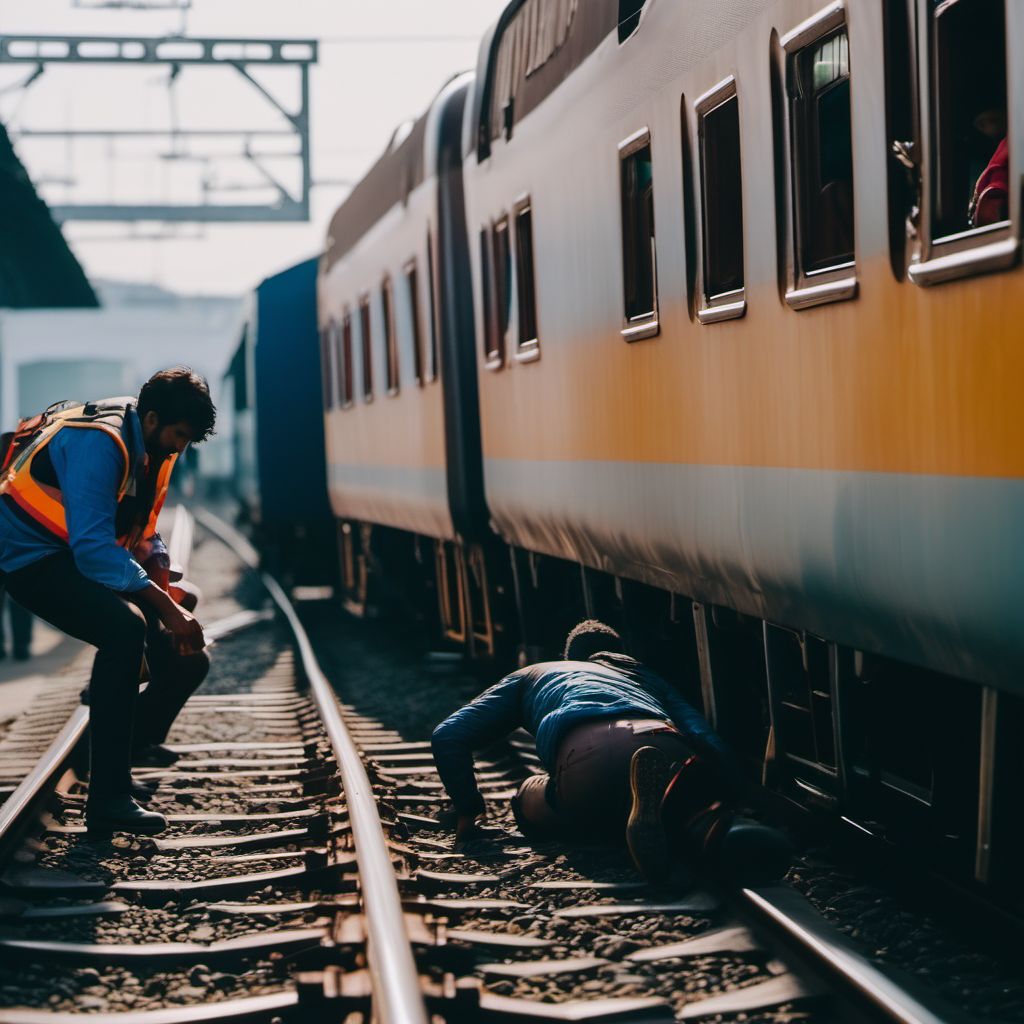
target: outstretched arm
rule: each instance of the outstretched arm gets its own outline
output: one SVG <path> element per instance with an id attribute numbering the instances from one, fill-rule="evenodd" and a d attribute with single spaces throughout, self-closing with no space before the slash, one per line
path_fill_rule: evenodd
<path id="1" fill-rule="evenodd" d="M 432 745 L 435 763 L 442 782 L 451 799 L 460 818 L 473 818 L 485 812 L 485 804 L 474 779 L 473 753 L 500 739 L 521 725 L 520 674 L 512 674 L 493 686 L 440 724 L 433 732 Z"/>

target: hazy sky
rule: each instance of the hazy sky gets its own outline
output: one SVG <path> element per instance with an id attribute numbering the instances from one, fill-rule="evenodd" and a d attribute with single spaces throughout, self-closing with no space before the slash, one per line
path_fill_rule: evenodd
<path id="1" fill-rule="evenodd" d="M 479 38 L 505 6 L 504 0 L 194 0 L 185 15 L 169 10 L 94 9 L 105 0 L 0 0 L 0 33 L 163 36 L 185 29 L 188 36 L 311 38 L 321 40 L 319 63 L 311 71 L 311 131 L 314 181 L 330 182 L 314 189 L 310 224 L 178 226 L 179 238 L 117 240 L 133 229 L 147 237 L 162 232 L 162 226 L 68 222 L 64 231 L 90 276 L 156 283 L 182 292 L 235 293 L 249 289 L 262 277 L 320 250 L 329 218 L 348 189 L 337 182 L 358 180 L 382 151 L 398 123 L 419 115 L 450 74 L 475 66 Z M 52 66 L 27 89 L 4 89 L 28 76 L 31 65 L 0 66 L 0 118 L 13 129 L 114 128 L 166 127 L 176 114 L 180 123 L 204 127 L 282 127 L 280 118 L 233 69 L 184 68 L 171 91 L 166 67 Z M 202 176 L 233 186 L 247 186 L 256 180 L 252 169 L 235 160 L 196 160 L 196 147 L 168 159 L 167 142 L 49 141 L 24 139 L 18 152 L 50 201 L 196 201 Z M 260 80 L 290 102 L 298 75 L 267 68 Z M 297 165 L 271 158 L 266 166 L 289 185 Z M 225 143 L 215 138 L 200 144 L 205 158 L 225 152 Z"/>

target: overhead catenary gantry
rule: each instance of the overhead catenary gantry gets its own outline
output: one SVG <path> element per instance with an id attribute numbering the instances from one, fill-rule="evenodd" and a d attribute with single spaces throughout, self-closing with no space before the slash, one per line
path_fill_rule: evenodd
<path id="1" fill-rule="evenodd" d="M 78 129 L 36 130 L 21 128 L 11 134 L 20 139 L 62 138 L 104 138 L 108 140 L 157 137 L 178 141 L 208 137 L 238 141 L 238 156 L 256 171 L 262 187 L 272 189 L 275 198 L 270 203 L 226 203 L 211 195 L 226 190 L 204 185 L 202 202 L 107 203 L 53 203 L 50 208 L 57 220 L 242 222 L 247 221 L 303 221 L 309 219 L 309 200 L 312 181 L 309 127 L 309 67 L 319 59 L 316 40 L 121 36 L 0 35 L 0 65 L 33 64 L 36 72 L 22 84 L 26 86 L 42 74 L 49 64 L 166 65 L 172 82 L 184 66 L 227 67 L 235 69 L 284 120 L 279 128 L 228 126 L 221 128 L 190 129 L 173 124 L 166 129 Z M 265 164 L 259 146 L 261 140 L 295 138 L 296 150 L 283 154 L 299 162 L 299 187 L 288 188 Z M 252 73 L 256 67 L 292 67 L 298 75 L 298 104 L 290 107 Z M 277 149 L 271 155 L 278 159 L 282 154 Z"/>

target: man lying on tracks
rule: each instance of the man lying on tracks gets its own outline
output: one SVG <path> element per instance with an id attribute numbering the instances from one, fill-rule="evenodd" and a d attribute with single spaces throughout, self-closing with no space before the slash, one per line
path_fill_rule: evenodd
<path id="1" fill-rule="evenodd" d="M 97 647 L 87 695 L 90 708 L 90 779 L 86 813 L 89 831 L 155 833 L 166 827 L 164 816 L 141 808 L 135 798 L 145 799 L 151 791 L 131 778 L 131 763 L 168 764 L 177 756 L 161 744 L 183 704 L 209 672 L 201 624 L 169 595 L 168 554 L 156 531 L 156 519 L 164 501 L 175 461 L 188 444 L 201 442 L 212 433 L 216 415 L 206 381 L 185 367 L 160 371 L 144 385 L 138 398 L 116 398 L 82 404 L 63 401 L 21 425 L 4 450 L 0 495 L 0 569 L 8 593 L 24 607 L 66 633 Z M 149 669 L 149 685 L 140 697 L 138 691 L 144 655 Z"/>
<path id="2" fill-rule="evenodd" d="M 529 837 L 621 842 L 624 837 L 639 873 L 653 882 L 666 878 L 677 855 L 695 859 L 745 883 L 778 878 L 789 867 L 790 849 L 787 839 L 774 829 L 735 817 L 730 805 L 743 786 L 732 755 L 704 718 L 662 679 L 624 652 L 620 635 L 602 623 L 588 619 L 569 632 L 563 660 L 536 664 L 513 673 L 442 722 L 434 731 L 432 745 L 436 767 L 456 810 L 458 839 L 469 838 L 485 816 L 485 805 L 473 775 L 473 754 L 522 726 L 535 737 L 538 755 L 547 772 L 523 781 L 511 805 L 521 831 Z"/>

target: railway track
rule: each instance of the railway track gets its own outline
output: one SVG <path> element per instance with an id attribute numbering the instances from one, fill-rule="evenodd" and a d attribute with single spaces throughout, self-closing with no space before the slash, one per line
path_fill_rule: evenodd
<path id="1" fill-rule="evenodd" d="M 258 571 L 256 554 L 241 536 L 205 512 L 204 563 L 235 560 L 234 590 L 245 595 L 242 608 L 226 586 L 208 605 L 224 613 L 208 632 L 220 638 L 211 678 L 186 707 L 170 738 L 182 757 L 173 767 L 138 772 L 160 783 L 153 806 L 168 815 L 171 827 L 163 837 L 91 842 L 82 825 L 82 784 L 66 766 L 85 723 L 80 710 L 0 812 L 0 1024 L 54 1024 L 87 1016 L 133 1024 L 182 1024 L 195 1021 L 425 1021 L 684 1020 L 830 1021 L 879 1019 L 927 1024 L 948 1020 L 862 958 L 789 889 L 730 894 L 699 886 L 658 893 L 639 883 L 616 856 L 528 847 L 500 815 L 488 837 L 457 851 L 438 817 L 443 797 L 426 742 L 410 742 L 386 724 L 337 701 L 292 604 L 273 578 L 261 578 L 280 615 L 273 623 L 250 577 L 243 587 L 239 565 Z M 494 804 L 538 766 L 531 742 L 524 735 L 490 753 L 478 777 Z"/>

